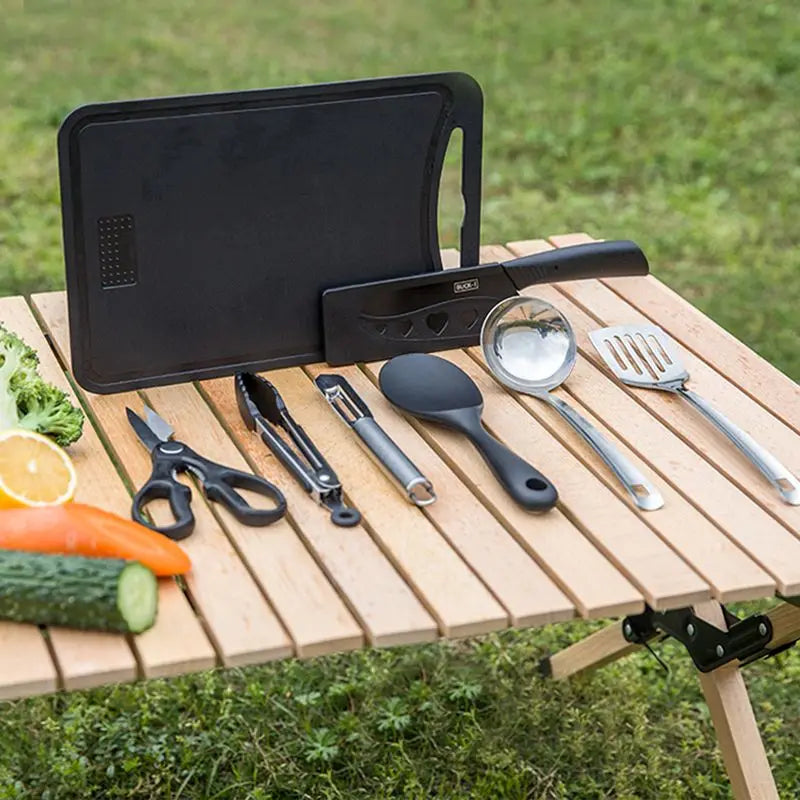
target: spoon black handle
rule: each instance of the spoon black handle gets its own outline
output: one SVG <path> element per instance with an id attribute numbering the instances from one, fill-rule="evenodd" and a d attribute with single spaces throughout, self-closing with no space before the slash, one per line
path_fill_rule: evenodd
<path id="1" fill-rule="evenodd" d="M 533 511 L 547 511 L 556 504 L 558 497 L 556 489 L 545 476 L 488 433 L 481 424 L 465 432 L 478 450 L 498 480 L 512 498 L 525 509 Z"/>

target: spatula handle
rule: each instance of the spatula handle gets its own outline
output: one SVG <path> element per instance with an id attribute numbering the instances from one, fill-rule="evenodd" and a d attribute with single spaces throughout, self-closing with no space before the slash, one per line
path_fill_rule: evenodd
<path id="1" fill-rule="evenodd" d="M 758 469 L 777 490 L 784 501 L 791 505 L 800 505 L 800 481 L 774 456 L 759 444 L 748 434 L 733 423 L 709 403 L 694 392 L 684 387 L 679 387 L 675 390 L 686 399 L 724 434 Z"/>
<path id="2" fill-rule="evenodd" d="M 516 502 L 526 509 L 532 511 L 547 511 L 556 504 L 558 497 L 556 489 L 545 476 L 489 434 L 482 425 L 466 433 L 503 487 Z"/>
<path id="3" fill-rule="evenodd" d="M 503 263 L 504 268 L 516 287 L 520 289 L 536 284 L 592 278 L 604 278 L 648 274 L 649 266 L 644 253 L 632 240 L 616 240 L 615 241 L 593 242 L 555 249 L 526 256 Z"/>

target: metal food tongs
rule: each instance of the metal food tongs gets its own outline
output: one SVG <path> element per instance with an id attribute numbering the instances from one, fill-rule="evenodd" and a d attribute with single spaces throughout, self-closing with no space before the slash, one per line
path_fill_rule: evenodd
<path id="1" fill-rule="evenodd" d="M 342 487 L 334 471 L 302 428 L 293 419 L 277 389 L 267 380 L 252 373 L 238 373 L 234 379 L 237 404 L 243 420 L 249 429 L 258 432 L 266 445 L 316 502 L 330 510 L 332 523 L 345 527 L 357 525 L 362 518 L 356 509 L 346 506 L 342 497 Z M 297 449 L 293 449 L 273 426 L 283 429 Z"/>

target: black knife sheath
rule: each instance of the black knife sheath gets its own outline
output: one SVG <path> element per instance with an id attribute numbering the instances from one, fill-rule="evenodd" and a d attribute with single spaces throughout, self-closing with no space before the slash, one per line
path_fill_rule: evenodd
<path id="1" fill-rule="evenodd" d="M 495 304 L 529 286 L 542 283 L 648 274 L 650 265 L 641 249 L 633 241 L 622 240 L 581 244 L 534 254 L 509 261 L 334 288 L 323 292 L 322 301 L 326 361 L 333 366 L 386 359 L 409 352 L 429 352 L 478 345 L 483 320 Z"/>

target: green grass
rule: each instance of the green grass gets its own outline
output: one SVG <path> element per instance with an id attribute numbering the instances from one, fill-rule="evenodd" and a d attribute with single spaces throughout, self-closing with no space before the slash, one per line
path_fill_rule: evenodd
<path id="1" fill-rule="evenodd" d="M 0 797 L 73 798 L 351 798 L 660 798 L 728 798 L 727 778 L 714 743 L 708 711 L 683 653 L 673 644 L 660 648 L 674 669 L 667 678 L 651 656 L 642 653 L 586 678 L 562 683 L 540 679 L 536 664 L 544 649 L 557 647 L 585 632 L 585 623 L 535 632 L 510 632 L 470 642 L 358 653 L 177 679 L 28 701 L 4 709 L 0 724 Z M 800 765 L 797 752 L 799 661 L 784 655 L 781 660 L 752 666 L 747 674 L 783 797 L 796 797 L 800 789 Z"/>
<path id="2" fill-rule="evenodd" d="M 163 94 L 234 89 L 444 69 L 462 69 L 476 75 L 486 95 L 483 240 L 489 242 L 583 230 L 600 237 L 631 237 L 642 245 L 658 275 L 796 379 L 800 376 L 798 249 L 800 196 L 800 18 L 792 3 L 559 0 L 544 3 L 476 0 L 348 0 L 284 3 L 237 0 L 113 3 L 106 0 L 30 0 L 20 12 L 14 0 L 0 0 L 0 295 L 63 286 L 55 147 L 57 124 L 71 108 L 84 102 Z M 544 682 L 534 675 L 538 657 L 586 629 L 578 626 L 506 635 L 467 644 L 367 653 L 0 705 L 0 797 L 274 798 L 361 797 L 728 797 L 728 790 L 704 705 L 686 657 L 670 647 L 674 671 L 667 681 L 645 654 L 566 686 Z M 747 674 L 783 797 L 800 796 L 798 656 L 790 653 L 782 662 L 754 666 Z M 452 245 L 452 215 L 444 225 Z"/>
<path id="3" fill-rule="evenodd" d="M 639 242 L 651 259 L 654 271 L 792 376 L 800 376 L 800 328 L 796 321 L 800 283 L 793 279 L 798 262 L 800 183 L 797 113 L 800 102 L 800 19 L 791 3 L 589 0 L 555 0 L 546 3 L 474 0 L 371 0 L 308 1 L 295 4 L 238 0 L 117 3 L 104 0 L 28 0 L 25 13 L 10 11 L 0 27 L 0 251 L 0 294 L 61 287 L 62 269 L 54 146 L 57 124 L 69 109 L 84 102 L 173 93 L 233 89 L 452 68 L 472 72 L 484 87 L 486 102 L 483 239 L 495 241 L 581 229 L 602 237 L 629 236 Z"/>

